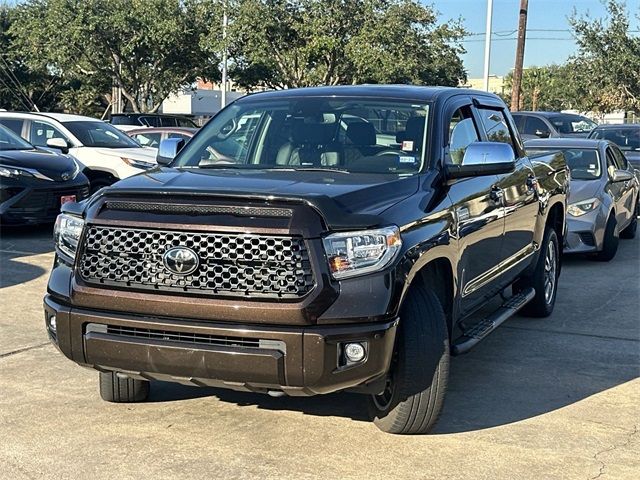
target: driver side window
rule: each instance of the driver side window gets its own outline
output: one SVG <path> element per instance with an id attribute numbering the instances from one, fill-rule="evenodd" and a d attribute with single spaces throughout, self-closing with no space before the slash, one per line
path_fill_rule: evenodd
<path id="1" fill-rule="evenodd" d="M 472 143 L 480 140 L 477 130 L 474 123 L 471 110 L 469 106 L 465 106 L 460 108 L 454 112 L 449 125 L 449 133 L 448 154 L 446 158 L 447 163 L 461 165 L 467 148 Z"/>

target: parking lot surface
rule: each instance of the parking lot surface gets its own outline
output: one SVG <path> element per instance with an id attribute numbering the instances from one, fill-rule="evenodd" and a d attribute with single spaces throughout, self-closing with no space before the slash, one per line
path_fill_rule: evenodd
<path id="1" fill-rule="evenodd" d="M 0 478 L 15 479 L 48 478 L 132 478 L 411 478 L 434 479 L 640 479 L 640 240 L 621 241 L 618 256 L 610 263 L 597 263 L 581 257 L 565 259 L 555 312 L 549 319 L 513 318 L 470 353 L 453 359 L 445 408 L 435 433 L 427 436 L 395 436 L 382 433 L 367 421 L 363 398 L 350 393 L 310 398 L 272 398 L 264 395 L 154 383 L 148 403 L 112 405 L 99 400 L 97 374 L 67 361 L 46 339 L 41 302 L 53 257 L 50 227 L 2 231 L 0 247 Z"/>

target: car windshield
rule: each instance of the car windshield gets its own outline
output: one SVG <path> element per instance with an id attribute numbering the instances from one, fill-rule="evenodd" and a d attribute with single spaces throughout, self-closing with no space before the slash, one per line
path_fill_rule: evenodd
<path id="1" fill-rule="evenodd" d="M 556 129 L 561 133 L 568 134 L 583 133 L 587 133 L 597 126 L 597 124 L 589 119 L 588 118 L 576 115 L 559 115 L 548 118 L 549 120 Z"/>
<path id="2" fill-rule="evenodd" d="M 79 121 L 63 122 L 64 126 L 86 147 L 123 148 L 137 148 L 141 146 L 134 140 L 111 125 L 101 121 L 97 120 L 95 121 Z"/>
<path id="3" fill-rule="evenodd" d="M 608 128 L 595 129 L 590 137 L 598 139 L 606 139 L 616 144 L 621 150 L 628 151 L 640 151 L 640 125 L 636 126 L 638 127 Z"/>
<path id="4" fill-rule="evenodd" d="M 594 180 L 600 178 L 602 170 L 599 152 L 595 149 L 583 148 L 560 148 L 547 148 L 543 149 L 533 148 L 527 148 L 527 151 L 533 153 L 550 153 L 560 151 L 564 153 L 567 164 L 571 172 L 571 178 L 575 180 Z"/>
<path id="5" fill-rule="evenodd" d="M 30 150 L 35 148 L 32 145 L 10 130 L 4 126 L 0 125 L 0 151 L 17 150 Z"/>
<path id="6" fill-rule="evenodd" d="M 370 98 L 344 97 L 335 98 L 299 97 L 287 99 L 259 100 L 234 103 L 214 117 L 184 149 L 176 159 L 173 166 L 187 168 L 237 168 L 307 170 L 323 169 L 350 172 L 379 173 L 405 175 L 413 174 L 419 171 L 424 160 L 424 148 L 429 109 L 427 105 L 406 101 L 387 101 Z"/>

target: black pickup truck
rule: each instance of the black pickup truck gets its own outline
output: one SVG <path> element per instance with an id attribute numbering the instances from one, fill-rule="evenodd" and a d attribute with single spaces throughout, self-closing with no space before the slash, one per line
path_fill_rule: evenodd
<path id="1" fill-rule="evenodd" d="M 562 153 L 528 158 L 508 110 L 496 95 L 463 89 L 402 86 L 346 86 L 287 90 L 246 96 L 221 111 L 185 146 L 180 139 L 164 140 L 158 153 L 159 167 L 104 189 L 86 201 L 65 205 L 55 227 L 56 257 L 44 303 L 47 332 L 61 352 L 76 363 L 99 371 L 101 398 L 115 403 L 146 400 L 151 379 L 284 395 L 313 395 L 348 390 L 365 394 L 373 421 L 385 432 L 424 433 L 434 425 L 443 404 L 450 356 L 465 353 L 518 310 L 530 316 L 548 316 L 554 308 L 565 224 L 568 173 Z"/>

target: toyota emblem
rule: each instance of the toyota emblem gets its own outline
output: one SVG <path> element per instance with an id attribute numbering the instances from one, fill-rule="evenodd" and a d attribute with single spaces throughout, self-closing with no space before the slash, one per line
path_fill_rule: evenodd
<path id="1" fill-rule="evenodd" d="M 183 247 L 175 247 L 166 251 L 163 257 L 163 262 L 166 268 L 172 273 L 180 275 L 187 275 L 192 273 L 199 267 L 199 259 L 197 254 L 192 249 Z"/>

